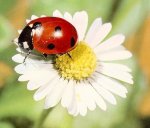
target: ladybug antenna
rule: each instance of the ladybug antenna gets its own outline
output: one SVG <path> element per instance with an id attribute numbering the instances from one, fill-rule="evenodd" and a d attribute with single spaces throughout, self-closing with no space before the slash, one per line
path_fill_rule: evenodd
<path id="1" fill-rule="evenodd" d="M 25 61 L 30 54 L 32 52 L 30 51 L 29 50 L 25 57 L 23 61 L 24 64 L 25 62 Z"/>
<path id="2" fill-rule="evenodd" d="M 73 60 L 70 54 L 68 52 L 67 54 L 69 57 L 70 58 Z"/>

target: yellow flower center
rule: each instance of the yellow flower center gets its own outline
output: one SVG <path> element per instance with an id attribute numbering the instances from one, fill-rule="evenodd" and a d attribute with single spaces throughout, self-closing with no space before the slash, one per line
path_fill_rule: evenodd
<path id="1" fill-rule="evenodd" d="M 95 71 L 96 65 L 96 56 L 92 49 L 85 43 L 83 42 L 79 42 L 76 48 L 68 53 L 69 54 L 64 54 L 57 57 L 56 60 L 55 66 L 58 70 L 61 76 L 65 78 L 65 79 L 69 79 L 80 80 L 87 78 Z M 71 57 L 68 56 L 70 55 Z"/>

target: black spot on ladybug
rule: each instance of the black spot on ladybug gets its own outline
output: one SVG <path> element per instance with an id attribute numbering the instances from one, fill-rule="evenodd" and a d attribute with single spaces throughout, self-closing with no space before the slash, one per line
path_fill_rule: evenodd
<path id="1" fill-rule="evenodd" d="M 56 26 L 55 29 L 55 31 L 61 31 L 61 27 L 60 26 Z"/>
<path id="2" fill-rule="evenodd" d="M 43 25 L 39 22 L 35 22 L 33 25 L 32 29 L 35 29 L 41 27 Z"/>
<path id="3" fill-rule="evenodd" d="M 75 39 L 72 37 L 70 41 L 70 44 L 72 48 L 75 44 Z"/>
<path id="4" fill-rule="evenodd" d="M 55 48 L 55 45 L 52 43 L 51 43 L 46 47 L 51 50 Z"/>

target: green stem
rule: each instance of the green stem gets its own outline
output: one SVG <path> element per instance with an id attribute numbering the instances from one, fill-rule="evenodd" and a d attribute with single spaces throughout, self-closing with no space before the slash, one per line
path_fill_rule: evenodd
<path id="1" fill-rule="evenodd" d="M 49 108 L 51 109 L 45 109 L 43 110 L 39 119 L 37 122 L 37 124 L 36 122 L 34 128 L 42 128 L 42 126 L 50 112 L 51 112 L 53 108 Z"/>

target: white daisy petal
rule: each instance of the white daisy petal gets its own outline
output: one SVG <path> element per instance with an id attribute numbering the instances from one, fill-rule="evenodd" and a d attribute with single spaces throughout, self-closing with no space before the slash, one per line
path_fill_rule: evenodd
<path id="1" fill-rule="evenodd" d="M 62 96 L 61 103 L 63 107 L 68 107 L 71 103 L 72 97 L 73 99 L 74 91 L 74 85 L 72 84 L 74 84 L 73 80 L 70 80 L 68 84 L 67 86 L 66 84 L 66 88 Z"/>
<path id="2" fill-rule="evenodd" d="M 17 47 L 18 45 L 18 38 L 15 38 L 13 41 L 13 42 Z"/>
<path id="3" fill-rule="evenodd" d="M 56 105 L 56 103 L 57 105 L 60 100 L 64 91 L 65 87 L 64 83 L 63 85 L 64 81 L 63 83 L 64 80 L 60 79 L 59 81 L 55 86 L 49 93 L 47 97 L 46 95 L 45 103 L 45 107 L 43 108 L 47 109 Z"/>
<path id="4" fill-rule="evenodd" d="M 19 75 L 18 81 L 28 81 L 29 79 L 30 78 L 26 77 L 26 75 L 21 75 L 20 77 Z"/>
<path id="5" fill-rule="evenodd" d="M 88 16 L 86 12 L 84 11 L 80 12 L 76 12 L 73 17 L 73 24 L 75 27 L 78 33 L 78 39 L 79 41 L 83 40 L 87 27 L 88 23 Z"/>
<path id="6" fill-rule="evenodd" d="M 106 23 L 102 25 L 100 29 L 99 27 L 99 30 L 96 32 L 94 37 L 93 38 L 92 42 L 90 42 L 90 46 L 93 48 L 99 44 L 103 39 L 104 41 L 104 39 L 108 34 L 110 31 L 112 27 L 113 26 L 109 23 Z"/>
<path id="7" fill-rule="evenodd" d="M 111 91 L 111 92 L 116 94 L 124 98 L 126 97 L 127 89 L 124 87 L 119 83 L 114 80 L 111 80 L 109 77 L 109 79 L 105 76 L 98 74 L 96 74 L 98 75 L 92 78 L 95 80 L 98 84 L 99 82 L 99 85 L 108 90 Z"/>
<path id="8" fill-rule="evenodd" d="M 15 67 L 15 71 L 19 74 L 23 74 L 28 70 L 29 71 L 30 70 L 34 70 L 35 68 L 36 67 L 32 64 L 27 64 L 24 63 L 20 64 Z"/>
<path id="9" fill-rule="evenodd" d="M 26 20 L 27 25 L 31 20 L 27 19 Z"/>
<path id="10" fill-rule="evenodd" d="M 85 116 L 87 112 L 87 106 L 82 102 L 80 103 L 78 103 L 78 107 L 80 115 Z"/>
<path id="11" fill-rule="evenodd" d="M 70 114 L 76 116 L 78 115 L 78 111 L 77 102 L 76 96 L 75 87 L 73 89 L 73 91 L 72 100 L 68 106 L 67 108 L 69 113 Z M 74 87 L 75 85 L 76 87 L 75 83 L 76 84 L 74 81 Z"/>
<path id="12" fill-rule="evenodd" d="M 23 30 L 18 30 L 19 35 L 22 31 Z"/>
<path id="13" fill-rule="evenodd" d="M 63 18 L 63 16 L 59 10 L 55 10 L 53 13 L 54 18 L 55 17 L 58 17 Z"/>
<path id="14" fill-rule="evenodd" d="M 116 100 L 114 96 L 108 91 L 102 87 L 98 85 L 99 84 L 94 81 L 95 80 L 89 79 L 91 83 L 91 84 L 96 91 L 106 100 L 110 103 L 115 105 L 116 104 Z"/>
<path id="15" fill-rule="evenodd" d="M 20 64 L 15 67 L 15 71 L 19 74 L 23 74 L 25 69 L 26 69 L 25 66 L 24 66 L 21 64 Z"/>
<path id="16" fill-rule="evenodd" d="M 130 73 L 117 70 L 116 70 L 109 68 L 102 67 L 98 67 L 97 69 L 97 73 L 98 72 L 102 74 L 106 75 L 119 80 L 126 82 L 130 84 L 133 84 L 132 75 Z"/>
<path id="17" fill-rule="evenodd" d="M 75 97 L 75 90 L 74 88 L 74 92 L 73 95 L 74 93 L 73 97 L 72 102 L 68 107 L 67 109 L 68 109 L 69 114 L 76 116 L 77 116 L 78 113 L 77 104 Z"/>
<path id="18" fill-rule="evenodd" d="M 79 84 L 75 86 L 76 97 L 77 103 L 77 107 L 79 112 L 82 116 L 86 116 L 85 115 L 87 112 L 87 106 L 85 102 L 85 100 L 83 95 L 84 91 L 83 93 L 84 89 L 83 91 L 83 86 Z"/>
<path id="19" fill-rule="evenodd" d="M 100 82 L 101 79 L 102 81 L 108 83 L 103 86 L 105 86 L 104 89 L 106 87 L 107 88 L 111 87 L 110 88 L 112 87 L 114 90 L 119 91 L 125 93 L 127 93 L 128 92 L 126 88 L 119 82 L 116 80 L 109 77 L 103 75 L 96 72 L 93 74 L 95 76 L 94 80 L 95 78 L 97 80 L 98 78 Z"/>
<path id="20" fill-rule="evenodd" d="M 84 83 L 80 85 L 82 88 L 82 93 L 83 99 L 85 103 L 89 109 L 90 110 L 94 110 L 96 107 L 95 101 L 94 101 L 92 93 L 90 89 L 88 88 L 87 87 L 87 83 Z"/>
<path id="21" fill-rule="evenodd" d="M 17 51 L 21 53 L 21 50 L 18 46 L 18 48 L 16 48 L 16 52 Z"/>
<path id="22" fill-rule="evenodd" d="M 31 18 L 31 20 L 34 20 L 38 18 L 36 15 L 32 15 Z"/>
<path id="23" fill-rule="evenodd" d="M 99 53 L 97 56 L 100 61 L 108 61 L 121 60 L 128 59 L 132 56 L 131 52 L 130 52 L 126 50 L 121 50 L 123 51 L 116 51 L 108 52 L 101 54 L 103 53 Z"/>
<path id="24" fill-rule="evenodd" d="M 45 74 L 43 76 L 40 75 L 41 71 L 40 74 L 38 71 L 38 73 L 34 75 L 29 75 L 32 74 L 31 72 L 25 75 L 27 76 L 23 79 L 27 78 L 26 79 L 30 80 L 27 85 L 28 90 L 34 90 L 38 88 L 40 86 L 42 86 L 47 83 L 48 84 L 50 80 L 56 76 L 58 74 L 50 72 L 49 71 L 49 75 L 46 71 L 45 73 L 43 71 L 42 73 L 44 73 Z"/>
<path id="25" fill-rule="evenodd" d="M 39 100 L 43 99 L 51 90 L 52 89 L 54 88 L 57 83 L 59 78 L 57 77 L 52 77 L 52 78 L 48 80 L 50 81 L 47 85 L 47 83 L 39 88 L 35 93 L 34 96 L 34 100 L 38 101 Z"/>
<path id="26" fill-rule="evenodd" d="M 126 49 L 124 46 L 120 45 L 116 47 L 109 50 L 98 52 L 97 50 L 96 54 L 102 54 L 110 52 L 119 51 L 127 50 Z"/>
<path id="27" fill-rule="evenodd" d="M 105 111 L 107 108 L 105 101 L 103 99 L 96 91 L 90 84 L 87 84 L 87 88 L 91 91 L 92 96 L 95 102 L 101 109 Z"/>
<path id="28" fill-rule="evenodd" d="M 68 109 L 69 114 L 76 116 L 77 114 L 78 109 L 77 108 L 77 102 L 75 96 L 75 90 L 74 88 L 73 93 L 72 102 L 70 104 L 67 109 Z"/>
<path id="29" fill-rule="evenodd" d="M 50 77 L 54 75 L 57 75 L 57 72 L 54 70 L 47 70 L 41 67 L 36 67 L 36 65 L 33 65 L 33 69 L 31 65 L 31 67 L 29 67 L 29 70 L 24 70 L 24 75 L 30 80 L 40 80 L 43 76 L 44 78 L 44 80 L 48 80 L 49 78 Z M 42 76 L 39 74 L 41 73 L 45 74 Z M 28 66 L 24 66 L 26 67 Z M 26 68 L 24 68 L 26 69 L 28 68 Z M 35 75 L 32 75 L 33 74 Z"/>
<path id="30" fill-rule="evenodd" d="M 46 15 L 42 15 L 39 17 L 46 17 Z"/>
<path id="31" fill-rule="evenodd" d="M 112 63 L 108 62 L 110 63 L 103 62 L 99 62 L 99 66 L 102 66 L 104 68 L 105 67 L 106 68 L 113 69 L 126 72 L 131 72 L 131 69 L 128 67 L 122 64 L 114 63 Z"/>
<path id="32" fill-rule="evenodd" d="M 77 116 L 78 115 L 77 104 L 75 100 L 73 100 L 72 103 L 73 103 L 72 106 L 68 107 L 68 113 L 72 115 Z"/>
<path id="33" fill-rule="evenodd" d="M 85 42 L 87 42 L 90 46 L 91 44 L 91 43 L 93 39 L 94 36 L 95 38 L 95 33 L 97 32 L 100 27 L 101 29 L 102 22 L 101 18 L 96 18 L 98 19 L 95 19 L 87 33 L 86 37 L 85 38 Z"/>
<path id="34" fill-rule="evenodd" d="M 23 81 L 32 80 L 39 81 L 41 78 L 40 73 L 39 75 L 40 71 L 36 70 L 35 71 L 33 70 L 29 71 L 27 71 L 22 75 L 19 77 L 18 81 Z M 33 76 L 33 74 L 34 74 L 34 75 Z M 45 81 L 45 80 L 44 79 L 44 81 Z"/>
<path id="35" fill-rule="evenodd" d="M 73 20 L 71 14 L 67 12 L 65 12 L 64 15 L 64 19 L 71 23 L 73 22 Z"/>
<path id="36" fill-rule="evenodd" d="M 12 59 L 14 61 L 18 63 L 22 63 L 24 59 L 24 55 L 23 57 L 21 54 L 17 54 L 13 56 Z"/>
<path id="37" fill-rule="evenodd" d="M 43 84 L 48 84 L 46 83 L 45 82 L 41 84 L 39 82 L 37 85 L 37 82 L 32 80 L 30 80 L 27 85 L 27 89 L 30 90 L 34 90 L 40 88 L 38 87 L 45 85 Z"/>
<path id="38" fill-rule="evenodd" d="M 95 37 L 93 42 L 92 45 L 95 46 L 99 44 L 109 33 L 112 27 L 111 23 L 106 23 L 102 25 L 101 29 L 97 32 L 96 37 Z"/>
<path id="39" fill-rule="evenodd" d="M 122 44 L 123 43 L 125 38 L 124 35 L 120 34 L 113 36 L 105 41 L 101 43 L 101 44 L 96 47 L 95 48 L 94 50 L 97 54 L 97 52 L 101 52 L 109 50 L 114 48 Z"/>

